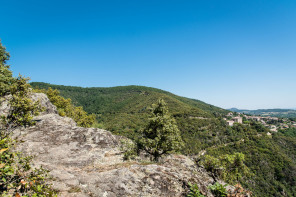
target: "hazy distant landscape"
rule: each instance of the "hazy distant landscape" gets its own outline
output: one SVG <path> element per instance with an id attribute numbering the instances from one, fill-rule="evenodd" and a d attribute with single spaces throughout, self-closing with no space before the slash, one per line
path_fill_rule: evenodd
<path id="1" fill-rule="evenodd" d="M 294 109 L 267 109 L 249 110 L 233 108 L 231 108 L 227 110 L 229 110 L 235 112 L 236 112 L 253 115 L 268 116 L 274 117 L 287 118 L 296 118 L 296 110 Z"/>

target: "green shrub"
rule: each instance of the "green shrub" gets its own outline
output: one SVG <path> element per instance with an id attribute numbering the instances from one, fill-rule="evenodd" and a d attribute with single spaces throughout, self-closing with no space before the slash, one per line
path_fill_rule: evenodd
<path id="1" fill-rule="evenodd" d="M 205 196 L 201 194 L 197 185 L 198 184 L 194 184 L 188 183 L 189 187 L 190 185 L 190 190 L 188 194 L 185 196 L 190 197 L 205 197 Z"/>
<path id="2" fill-rule="evenodd" d="M 5 125 L 14 126 L 30 126 L 35 124 L 34 120 L 33 122 L 33 117 L 39 114 L 40 111 L 42 110 L 39 104 L 39 102 L 34 102 L 29 98 L 31 93 L 32 93 L 30 86 L 27 82 L 30 78 L 25 78 L 20 75 L 15 79 L 15 83 L 13 83 L 10 87 L 11 98 L 9 101 L 10 108 L 9 112 L 5 118 L 3 115 L 2 120 L 3 120 Z"/>
<path id="3" fill-rule="evenodd" d="M 223 185 L 217 182 L 215 184 L 208 187 L 216 197 L 225 197 L 227 196 L 227 192 L 226 187 L 228 185 Z"/>
<path id="4" fill-rule="evenodd" d="M 221 161 L 217 158 L 214 157 L 210 155 L 205 155 L 202 160 L 201 163 L 207 171 L 214 173 L 218 175 L 221 175 L 217 172 L 221 172 L 219 171 L 223 170 L 223 166 L 221 165 Z"/>
<path id="5" fill-rule="evenodd" d="M 138 154 L 137 155 L 138 150 L 137 146 L 132 140 L 128 139 L 122 139 L 120 142 L 120 150 L 123 152 L 124 156 L 124 160 L 126 160 L 135 159 Z"/>
<path id="6" fill-rule="evenodd" d="M 32 162 L 32 157 L 27 157 L 23 156 L 20 152 L 16 152 L 12 151 L 13 147 L 18 143 L 12 140 L 8 137 L 1 137 L 0 142 L 0 190 L 3 196 L 16 196 L 20 195 L 25 196 L 56 196 L 56 193 L 46 181 L 50 178 L 48 175 L 48 171 L 42 168 L 32 168 L 31 164 Z M 0 132 L 2 136 L 4 131 L 2 128 Z"/>
<path id="7" fill-rule="evenodd" d="M 245 160 L 244 154 L 240 153 L 235 153 L 232 155 L 223 155 L 217 158 L 214 157 L 209 155 L 205 155 L 202 159 L 200 163 L 200 164 L 204 166 L 206 170 L 211 172 L 215 175 L 227 182 L 231 184 L 235 184 L 241 180 L 242 178 L 251 176 L 250 169 L 244 164 L 244 160 Z"/>

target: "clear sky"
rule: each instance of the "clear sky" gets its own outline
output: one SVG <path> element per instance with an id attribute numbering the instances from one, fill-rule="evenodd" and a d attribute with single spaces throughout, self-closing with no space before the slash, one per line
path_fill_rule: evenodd
<path id="1" fill-rule="evenodd" d="M 265 108 L 296 108 L 296 0 L 290 0 L 124 0 L 70 0 L 3 0 L 0 4 L 0 15 L 1 19 L 0 34 L 3 43 L 11 55 L 10 65 L 15 75 L 19 73 L 31 77 L 31 80 L 56 84 L 89 87 L 105 87 L 129 85 L 143 85 L 163 89 L 181 96 L 198 99 L 220 107 L 227 108 L 233 107 L 250 109 Z"/>

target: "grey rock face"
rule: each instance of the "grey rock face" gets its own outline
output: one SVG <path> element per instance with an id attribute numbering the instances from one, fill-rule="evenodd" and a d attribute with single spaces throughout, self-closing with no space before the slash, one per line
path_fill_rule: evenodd
<path id="1" fill-rule="evenodd" d="M 157 164 L 133 161 L 123 161 L 123 156 L 119 149 L 120 137 L 112 134 L 108 131 L 100 129 L 77 127 L 75 122 L 72 119 L 59 116 L 51 105 L 42 94 L 38 94 L 35 99 L 41 98 L 42 105 L 50 107 L 45 114 L 35 117 L 37 124 L 31 127 L 17 129 L 14 133 L 14 137 L 24 141 L 16 148 L 26 154 L 35 156 L 34 161 L 34 165 L 43 167 L 49 169 L 53 179 L 52 183 L 54 188 L 60 191 L 59 196 L 90 196 L 107 197 L 130 196 L 152 197 L 157 196 L 184 196 L 187 190 L 186 186 L 188 182 L 196 183 L 204 195 L 209 196 L 213 196 L 206 187 L 214 182 L 202 168 L 198 168 L 192 160 L 187 157 L 180 155 L 170 155 Z"/>
<path id="2" fill-rule="evenodd" d="M 39 101 L 40 105 L 46 110 L 41 113 L 42 114 L 51 114 L 51 113 L 55 114 L 59 113 L 57 111 L 56 105 L 55 107 L 49 100 L 47 96 L 43 93 L 33 93 L 31 96 L 31 98 L 34 102 Z"/>
<path id="3" fill-rule="evenodd" d="M 11 99 L 11 95 L 6 95 L 8 96 L 0 97 L 0 116 L 3 115 L 9 114 L 8 113 L 10 108 L 9 103 L 9 99 Z"/>
<path id="4" fill-rule="evenodd" d="M 31 97 L 32 101 L 37 102 L 35 101 L 39 101 L 40 106 L 45 110 L 39 114 L 42 114 L 40 115 L 49 114 L 58 114 L 57 108 L 50 102 L 47 96 L 43 93 L 32 93 L 30 97 Z M 7 95 L 7 96 L 0 98 L 0 115 L 7 115 L 10 109 L 9 100 L 11 99 L 11 95 Z"/>

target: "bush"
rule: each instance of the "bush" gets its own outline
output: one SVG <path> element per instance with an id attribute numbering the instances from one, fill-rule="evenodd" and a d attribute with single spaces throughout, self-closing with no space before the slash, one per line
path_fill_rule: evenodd
<path id="1" fill-rule="evenodd" d="M 215 184 L 208 187 L 216 197 L 225 197 L 227 196 L 227 192 L 226 187 L 228 185 L 223 185 L 217 182 Z"/>
<path id="2" fill-rule="evenodd" d="M 240 181 L 243 177 L 247 177 L 251 176 L 251 174 L 249 168 L 244 164 L 244 160 L 245 160 L 244 154 L 240 153 L 235 153 L 232 155 L 228 155 L 228 154 L 220 156 L 219 158 L 215 158 L 215 157 L 209 155 L 205 155 L 201 160 L 201 166 L 202 164 L 205 168 L 205 169 L 211 172 L 215 175 L 227 182 L 231 184 L 234 184 Z"/>
<path id="3" fill-rule="evenodd" d="M 8 114 L 6 117 L 2 117 L 2 121 L 3 120 L 5 125 L 12 127 L 13 126 L 31 126 L 35 124 L 34 120 L 33 122 L 33 117 L 39 114 L 40 111 L 42 110 L 39 104 L 39 102 L 33 102 L 29 97 L 32 92 L 30 86 L 27 82 L 30 79 L 26 78 L 25 78 L 20 75 L 19 76 L 19 77 L 15 79 L 15 83 L 13 83 L 10 87 L 11 98 L 9 101 L 10 109 Z"/>
<path id="4" fill-rule="evenodd" d="M 123 151 L 124 155 L 124 160 L 126 160 L 135 159 L 138 154 L 137 155 L 138 151 L 137 145 L 131 140 L 129 139 L 122 139 L 120 142 L 120 150 Z"/>
<path id="5" fill-rule="evenodd" d="M 189 187 L 190 185 L 190 190 L 188 194 L 187 193 L 187 197 L 205 197 L 205 196 L 201 194 L 197 185 L 198 184 L 194 184 L 188 183 Z"/>
<path id="6" fill-rule="evenodd" d="M 48 171 L 42 168 L 32 168 L 31 164 L 32 162 L 32 157 L 24 157 L 20 152 L 16 152 L 12 151 L 13 147 L 18 143 L 12 140 L 8 137 L 4 138 L 1 137 L 0 142 L 0 190 L 3 196 L 39 196 L 56 196 L 56 193 L 46 181 L 50 178 L 48 175 Z M 0 132 L 2 134 L 3 132 L 3 128 Z"/>

